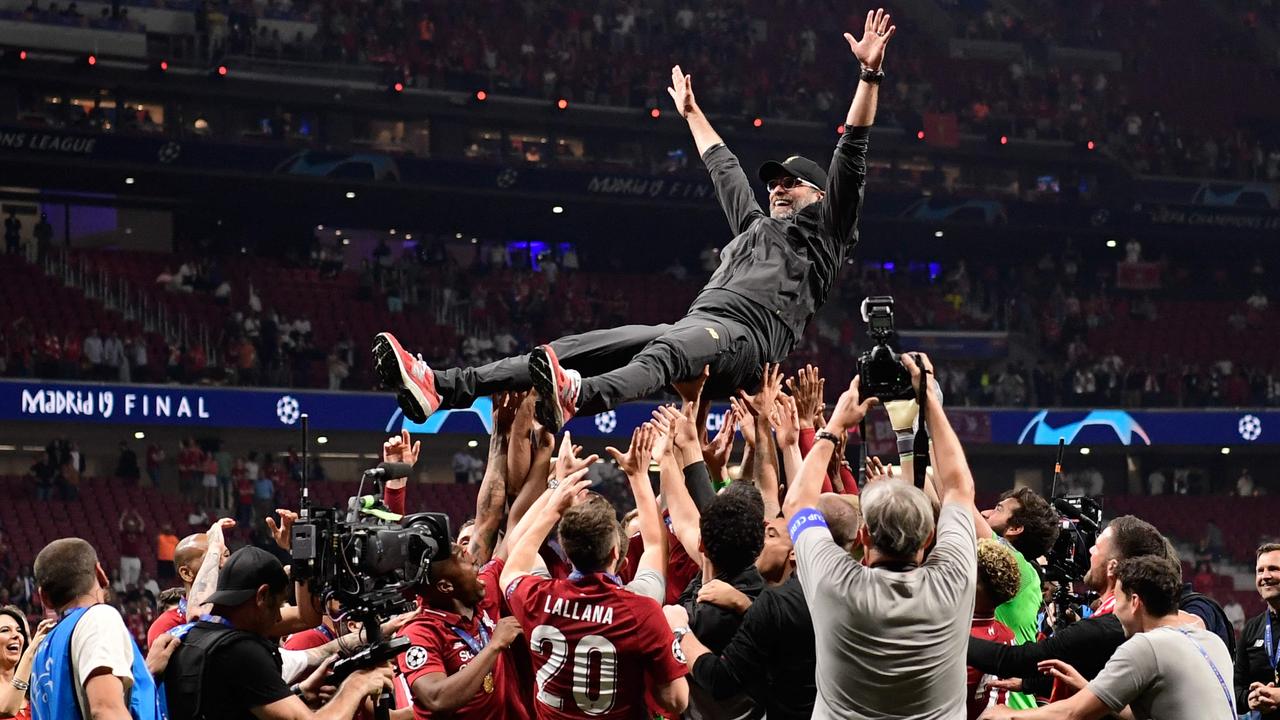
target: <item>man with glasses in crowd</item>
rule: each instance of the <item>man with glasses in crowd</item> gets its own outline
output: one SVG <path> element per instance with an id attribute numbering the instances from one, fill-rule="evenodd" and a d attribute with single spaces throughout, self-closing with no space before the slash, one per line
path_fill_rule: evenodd
<path id="1" fill-rule="evenodd" d="M 648 396 L 672 382 L 691 379 L 709 365 L 710 375 L 705 390 L 713 398 L 758 386 L 761 366 L 786 359 L 820 306 L 827 300 L 839 269 L 858 241 L 858 222 L 864 191 L 869 134 L 875 115 L 885 46 L 895 32 L 885 12 L 868 13 L 863 39 L 844 36 L 861 68 L 858 85 L 828 171 L 809 159 L 797 155 L 761 166 L 758 174 L 769 190 L 768 212 L 761 208 L 736 156 L 730 152 L 696 103 L 691 77 L 675 66 L 669 91 L 681 116 L 687 120 L 700 156 L 708 167 L 718 198 L 736 237 L 720 251 L 720 265 L 682 320 L 672 325 L 618 327 L 571 336 L 535 348 L 527 355 L 504 359 L 482 367 L 433 370 L 419 357 L 408 353 L 390 332 L 378 334 L 373 350 L 379 375 L 387 386 L 396 390 L 406 417 L 419 423 L 438 408 L 468 407 L 477 397 L 534 387 L 538 392 L 537 418 L 553 433 L 575 414 L 596 414 L 625 401 Z"/>

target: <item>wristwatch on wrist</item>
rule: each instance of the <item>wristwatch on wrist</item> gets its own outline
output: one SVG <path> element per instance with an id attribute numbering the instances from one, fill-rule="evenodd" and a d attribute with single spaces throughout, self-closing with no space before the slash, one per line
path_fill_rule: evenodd
<path id="1" fill-rule="evenodd" d="M 877 69 L 873 69 L 863 66 L 860 73 L 860 80 L 869 84 L 878 85 L 882 82 L 885 77 L 885 73 L 881 70 Z"/>
<path id="2" fill-rule="evenodd" d="M 21 691 L 27 691 L 29 688 L 29 682 L 21 680 L 15 676 L 15 677 L 11 679 L 11 685 L 15 688 Z"/>
<path id="3" fill-rule="evenodd" d="M 673 633 L 677 642 L 682 641 L 683 637 L 691 632 L 691 628 L 687 626 L 683 626 L 678 628 L 673 629 Z"/>
<path id="4" fill-rule="evenodd" d="M 827 440 L 835 445 L 839 445 L 839 437 L 835 434 L 824 429 L 820 429 L 815 432 L 815 442 L 819 440 Z"/>

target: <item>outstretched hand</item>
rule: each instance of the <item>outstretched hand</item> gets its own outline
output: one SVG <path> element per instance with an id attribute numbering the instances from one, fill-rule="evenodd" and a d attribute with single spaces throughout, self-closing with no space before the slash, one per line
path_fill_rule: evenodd
<path id="1" fill-rule="evenodd" d="M 630 477 L 643 475 L 647 477 L 648 468 L 650 463 L 653 447 L 659 433 L 651 423 L 645 423 L 634 430 L 628 450 L 625 454 L 611 446 L 606 448 L 607 452 L 613 457 L 622 471 Z"/>
<path id="2" fill-rule="evenodd" d="M 853 54 L 863 66 L 871 70 L 879 70 L 883 63 L 885 47 L 896 31 L 896 26 L 890 24 L 891 16 L 881 8 L 868 12 L 863 37 L 857 41 L 851 33 L 845 33 L 844 37 L 848 43 Z"/>
<path id="3" fill-rule="evenodd" d="M 828 424 L 829 429 L 841 434 L 858 425 L 872 407 L 879 403 L 877 398 L 871 397 L 864 400 L 860 398 L 860 377 L 855 376 L 848 388 L 839 398 Z"/>
<path id="4" fill-rule="evenodd" d="M 691 83 L 692 76 L 684 74 L 678 64 L 672 68 L 671 79 L 671 86 L 667 88 L 668 93 L 672 98 L 681 117 L 687 118 L 691 112 L 697 112 L 697 106 Z"/>

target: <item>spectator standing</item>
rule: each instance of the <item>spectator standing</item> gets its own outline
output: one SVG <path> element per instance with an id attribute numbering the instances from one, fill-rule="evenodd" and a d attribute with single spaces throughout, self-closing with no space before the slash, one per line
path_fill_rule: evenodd
<path id="1" fill-rule="evenodd" d="M 126 590 L 137 585 L 141 571 L 141 558 L 146 547 L 144 536 L 145 530 L 145 523 L 135 509 L 127 509 L 121 515 L 118 523 L 120 535 L 120 581 Z"/>
<path id="2" fill-rule="evenodd" d="M 21 249 L 21 238 L 20 233 L 22 225 L 21 221 L 16 217 L 16 208 L 10 207 L 8 216 L 4 222 L 4 232 L 6 251 L 10 254 L 18 254 Z"/>
<path id="3" fill-rule="evenodd" d="M 162 526 L 156 538 L 157 575 L 161 580 L 170 581 L 176 576 L 175 559 L 175 553 L 179 540 L 174 531 L 171 523 L 166 522 Z"/>
<path id="4" fill-rule="evenodd" d="M 39 220 L 33 229 L 33 233 L 36 243 L 36 260 L 38 264 L 43 265 L 47 257 L 48 252 L 52 245 L 53 237 L 53 227 L 48 221 L 48 214 L 41 212 Z"/>
<path id="5" fill-rule="evenodd" d="M 115 477 L 123 481 L 130 486 L 137 486 L 141 474 L 136 454 L 123 440 L 119 447 L 120 451 L 115 471 Z"/>
<path id="6" fill-rule="evenodd" d="M 34 455 L 36 462 L 29 468 L 29 474 L 34 484 L 35 495 L 37 500 L 45 501 L 51 499 L 56 471 L 54 466 L 50 464 L 46 453 L 39 452 Z"/>
<path id="7" fill-rule="evenodd" d="M 164 451 L 159 444 L 153 442 L 148 445 L 146 453 L 146 470 L 152 487 L 159 488 L 161 483 L 161 465 L 165 459 L 165 455 Z"/>
<path id="8" fill-rule="evenodd" d="M 112 331 L 103 344 L 103 360 L 105 364 L 105 379 L 129 382 L 129 371 L 128 362 L 124 352 L 124 347 L 117 331 Z"/>
<path id="9" fill-rule="evenodd" d="M 105 379 L 105 366 L 104 361 L 105 357 L 103 341 L 96 328 L 92 328 L 82 343 L 82 351 L 84 359 L 88 363 L 91 379 L 100 380 Z"/>

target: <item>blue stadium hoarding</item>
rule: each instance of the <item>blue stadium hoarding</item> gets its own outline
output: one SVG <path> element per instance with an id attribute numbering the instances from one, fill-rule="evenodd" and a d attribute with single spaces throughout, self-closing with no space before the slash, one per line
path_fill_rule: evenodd
<path id="1" fill-rule="evenodd" d="M 437 412 L 420 424 L 405 419 L 390 393 L 334 392 L 282 389 L 261 389 L 79 383 L 0 380 L 0 422 L 42 421 L 72 423 L 284 430 L 296 428 L 301 414 L 308 413 L 313 429 L 327 431 L 394 432 L 404 429 L 421 434 L 482 434 L 491 430 L 492 404 L 484 397 L 468 408 Z M 1074 445 L 1142 447 L 1188 445 L 1221 446 L 1280 445 L 1280 411 L 1255 409 L 1175 410 L 1142 410 L 1088 409 L 1020 410 L 960 408 L 950 413 L 963 439 L 981 445 L 1055 445 L 1060 437 Z M 623 438 L 649 417 L 658 404 L 638 401 L 595 416 L 574 418 L 567 427 L 576 437 Z M 728 406 L 714 403 L 708 422 L 710 432 L 718 432 Z"/>

